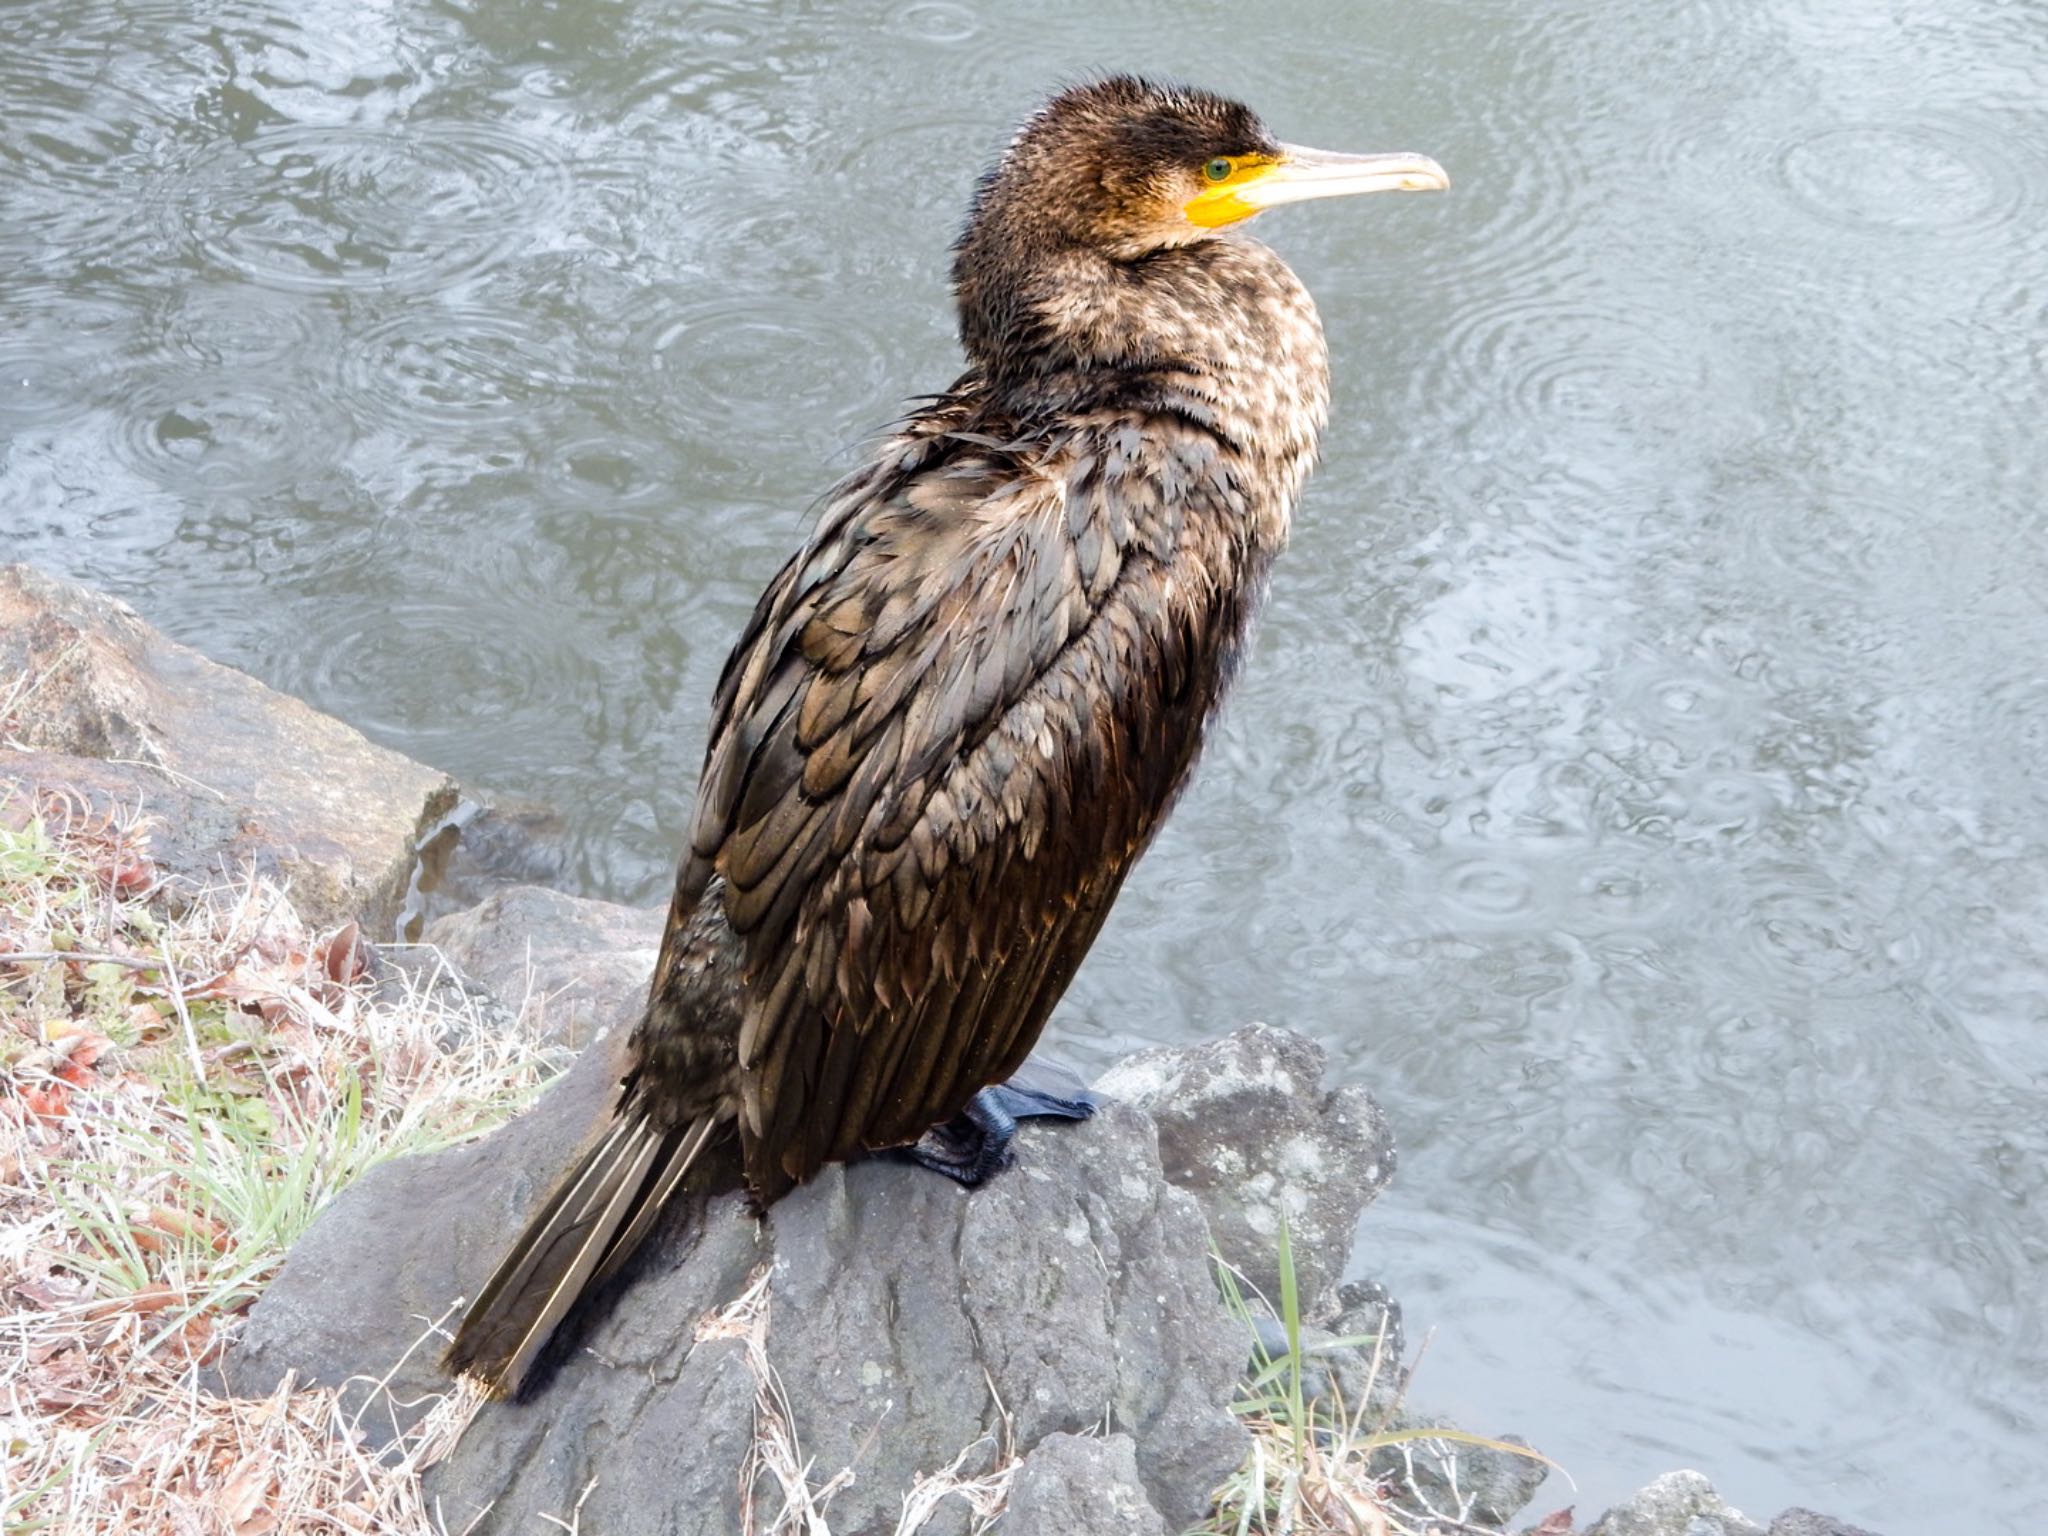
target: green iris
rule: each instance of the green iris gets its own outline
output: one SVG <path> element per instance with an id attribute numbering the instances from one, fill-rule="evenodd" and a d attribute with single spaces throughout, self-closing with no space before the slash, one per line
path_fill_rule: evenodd
<path id="1" fill-rule="evenodd" d="M 1207 180 L 1212 183 L 1221 183 L 1229 178 L 1233 170 L 1232 162 L 1228 158 L 1219 157 L 1209 160 L 1202 170 Z"/>

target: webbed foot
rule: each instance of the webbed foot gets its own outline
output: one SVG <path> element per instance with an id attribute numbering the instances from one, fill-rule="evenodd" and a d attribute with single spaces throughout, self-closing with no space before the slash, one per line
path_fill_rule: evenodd
<path id="1" fill-rule="evenodd" d="M 1030 1062 L 1007 1082 L 980 1090 L 956 1118 L 927 1132 L 918 1142 L 903 1150 L 904 1156 L 967 1187 L 976 1187 L 1011 1162 L 1018 1120 L 1029 1118 L 1088 1119 L 1095 1111 L 1098 1100 L 1074 1074 L 1048 1064 Z"/>

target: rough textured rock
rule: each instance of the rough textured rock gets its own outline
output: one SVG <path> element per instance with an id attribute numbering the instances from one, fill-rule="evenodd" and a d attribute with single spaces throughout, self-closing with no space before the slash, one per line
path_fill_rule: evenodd
<path id="1" fill-rule="evenodd" d="M 1210 1491 L 1239 1464 L 1246 1440 L 1227 1406 L 1244 1361 L 1244 1339 L 1216 1299 L 1200 1208 L 1163 1178 L 1150 1119 L 1114 1102 L 1085 1125 L 1027 1125 L 1014 1169 L 971 1194 L 922 1170 L 884 1159 L 827 1172 L 754 1220 L 736 1195 L 687 1198 L 639 1263 L 568 1332 L 527 1404 L 488 1405 L 427 1485 L 455 1530 L 491 1504 L 479 1532 L 536 1530 L 544 1514 L 565 1515 L 595 1478 L 581 1521 L 588 1531 L 730 1532 L 753 1392 L 743 1353 L 728 1341 L 692 1345 L 697 1321 L 741 1293 L 754 1266 L 772 1260 L 766 1350 L 786 1392 L 814 1484 L 849 1466 L 857 1478 L 831 1500 L 832 1529 L 841 1536 L 892 1530 L 905 1491 L 983 1436 L 997 1445 L 1004 1412 L 1020 1453 L 1102 1426 L 1131 1440 L 1135 1530 L 1148 1511 L 1176 1530 L 1200 1515 Z M 600 1045 L 528 1114 L 475 1146 L 383 1166 L 338 1200 L 292 1252 L 220 1373 L 237 1394 L 268 1392 L 288 1368 L 329 1385 L 390 1373 L 391 1396 L 401 1403 L 441 1389 L 430 1343 L 403 1359 L 430 1322 L 478 1284 L 516 1223 L 562 1166 L 607 1094 L 615 1068 Z M 1067 1457 L 1084 1453 L 1057 1448 L 1042 1474 L 1050 1500 Z"/>
<path id="2" fill-rule="evenodd" d="M 17 564 L 0 568 L 0 676 L 27 678 L 4 725 L 27 754 L 0 753 L 0 784 L 73 788 L 155 810 L 166 828 L 151 851 L 172 872 L 204 879 L 246 864 L 289 880 L 294 901 L 309 922 L 322 926 L 358 916 L 381 936 L 400 910 L 418 832 L 454 804 L 456 788 L 446 776 L 372 743 L 350 727 L 162 636 L 124 603 Z"/>
<path id="3" fill-rule="evenodd" d="M 471 908 L 495 893 L 519 885 L 556 886 L 569 874 L 567 834 L 561 818 L 555 809 L 521 797 L 492 795 L 488 799 L 464 798 L 422 836 L 418 845 L 419 869 L 409 894 L 404 938 L 417 939 L 425 925 L 435 919 Z"/>
<path id="4" fill-rule="evenodd" d="M 1392 1492 L 1395 1502 L 1422 1524 L 1447 1517 L 1468 1525 L 1504 1527 L 1531 1502 L 1550 1470 L 1544 1462 L 1506 1450 L 1442 1440 L 1428 1440 L 1382 1450 L 1373 1459 L 1373 1468 Z M 1392 1416 L 1389 1427 L 1397 1429 L 1439 1429 L 1449 1427 L 1442 1418 L 1400 1410 Z M 1505 1443 L 1528 1446 L 1523 1437 L 1511 1434 L 1493 1436 Z"/>
<path id="5" fill-rule="evenodd" d="M 493 894 L 474 908 L 437 919 L 427 927 L 423 938 L 516 1009 L 530 995 L 539 1006 L 547 1038 L 581 1046 L 604 1027 L 638 1016 L 655 966 L 665 912 L 659 908 L 642 909 L 575 897 L 534 886 L 516 886 Z"/>
<path id="6" fill-rule="evenodd" d="M 1200 1201 L 1219 1251 L 1269 1297 L 1278 1302 L 1277 1236 L 1283 1212 L 1289 1225 L 1304 1316 L 1321 1317 L 1327 1310 L 1329 1284 L 1345 1263 L 1359 1215 L 1392 1176 L 1395 1158 L 1392 1134 L 1379 1107 L 1362 1087 L 1323 1088 L 1326 1053 L 1314 1042 L 1296 1033 L 1255 1023 L 1212 1045 L 1145 1050 L 1115 1065 L 1097 1086 L 1103 1093 L 1147 1108 L 1157 1120 L 1161 1158 L 1169 1179 Z"/>
<path id="7" fill-rule="evenodd" d="M 1383 1284 L 1375 1280 L 1359 1280 L 1340 1283 L 1335 1298 L 1337 1310 L 1329 1325 L 1330 1332 L 1339 1337 L 1382 1340 L 1380 1347 L 1383 1360 L 1391 1365 L 1407 1360 L 1406 1338 L 1400 1304 Z M 1369 1347 L 1363 1351 L 1369 1357 L 1371 1352 Z"/>
<path id="8" fill-rule="evenodd" d="M 1696 1471 L 1680 1470 L 1660 1476 L 1624 1503 L 1613 1508 L 1588 1528 L 1584 1536 L 1765 1536 L 1765 1531 L 1721 1500 L 1705 1476 Z"/>
<path id="9" fill-rule="evenodd" d="M 1782 1512 L 1771 1523 L 1767 1536 L 1878 1536 L 1878 1534 L 1860 1526 L 1855 1526 L 1809 1510 L 1795 1507 Z"/>
<path id="10" fill-rule="evenodd" d="M 1133 1443 L 1127 1435 L 1117 1434 L 1104 1439 L 1056 1433 L 1042 1442 L 1021 1465 L 1012 1483 L 1003 1528 L 1018 1533 L 1057 1533 L 1061 1536 L 1166 1536 L 1166 1525 L 1147 1500 L 1137 1473 Z"/>

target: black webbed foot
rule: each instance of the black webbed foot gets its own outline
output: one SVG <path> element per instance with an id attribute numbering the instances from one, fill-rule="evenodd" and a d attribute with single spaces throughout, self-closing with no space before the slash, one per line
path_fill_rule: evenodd
<path id="1" fill-rule="evenodd" d="M 1075 1075 L 1047 1064 L 1030 1062 L 1008 1082 L 979 1091 L 956 1118 L 929 1131 L 901 1155 L 968 1187 L 978 1186 L 1011 1162 L 1018 1120 L 1029 1118 L 1089 1119 L 1098 1102 Z"/>
<path id="2" fill-rule="evenodd" d="M 904 1152 L 910 1159 L 965 1186 L 975 1187 L 1009 1163 L 1018 1123 L 993 1089 L 982 1089 L 954 1119 L 931 1130 Z"/>
<path id="3" fill-rule="evenodd" d="M 1031 1058 L 1006 1082 L 983 1091 L 993 1095 L 1010 1116 L 1018 1120 L 1032 1118 L 1089 1119 L 1094 1113 L 1100 1101 L 1072 1070 L 1047 1062 Z"/>

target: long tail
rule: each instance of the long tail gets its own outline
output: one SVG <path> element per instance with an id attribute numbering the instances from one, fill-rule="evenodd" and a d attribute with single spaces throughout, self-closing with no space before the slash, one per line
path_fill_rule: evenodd
<path id="1" fill-rule="evenodd" d="M 627 1108 L 616 1118 L 550 1195 L 470 1306 L 442 1361 L 450 1372 L 472 1379 L 495 1397 L 515 1397 L 540 1350 L 582 1295 L 619 1269 L 646 1236 L 665 1203 L 719 1124 L 711 1115 L 665 1131 L 641 1113 Z"/>

